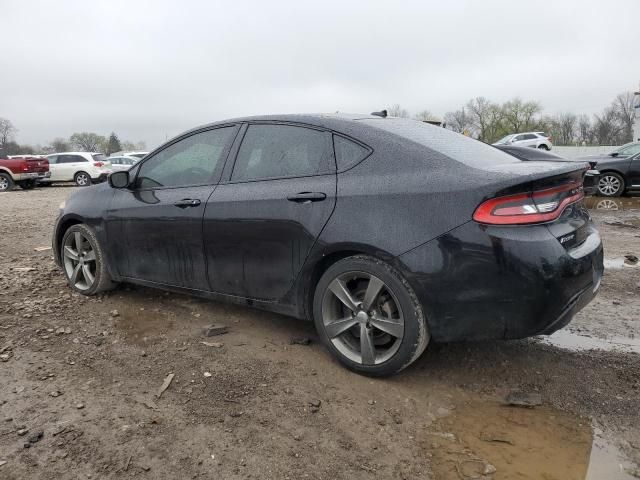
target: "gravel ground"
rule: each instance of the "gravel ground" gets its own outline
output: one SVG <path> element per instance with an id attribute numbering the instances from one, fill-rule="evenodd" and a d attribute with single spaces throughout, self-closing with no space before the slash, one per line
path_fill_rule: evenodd
<path id="1" fill-rule="evenodd" d="M 86 298 L 70 292 L 49 251 L 35 249 L 48 246 L 58 204 L 73 190 L 70 186 L 0 193 L 0 479 L 167 478 L 281 479 L 448 478 L 640 478 L 640 357 L 632 347 L 640 336 L 640 269 L 624 264 L 624 255 L 640 255 L 640 198 L 599 205 L 600 199 L 587 199 L 605 242 L 605 254 L 612 267 L 606 271 L 599 296 L 564 331 L 572 350 L 539 340 L 431 345 L 421 359 L 401 375 L 388 379 L 370 379 L 347 372 L 318 344 L 312 324 L 269 313 L 126 285 L 104 296 Z M 540 407 L 522 408 L 504 406 L 504 397 L 516 389 Z M 229 334 L 210 338 L 200 336 L 203 325 L 220 322 L 229 326 Z M 580 350 L 582 342 L 601 341 L 605 350 Z M 173 381 L 159 397 L 157 391 L 171 373 Z M 310 345 L 291 344 L 295 337 L 309 337 Z"/>

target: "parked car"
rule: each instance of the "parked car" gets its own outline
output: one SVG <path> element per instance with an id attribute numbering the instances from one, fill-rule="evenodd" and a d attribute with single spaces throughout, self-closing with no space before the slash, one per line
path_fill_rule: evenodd
<path id="1" fill-rule="evenodd" d="M 336 358 L 350 369 L 369 375 L 389 375 L 400 371 L 419 357 L 430 341 L 520 338 L 553 332 L 562 327 L 597 294 L 603 269 L 603 251 L 600 237 L 583 203 L 582 178 L 590 164 L 569 162 L 524 162 L 479 141 L 416 120 L 362 115 L 285 115 L 237 119 L 203 126 L 180 135 L 149 154 L 129 171 L 111 173 L 108 183 L 74 192 L 61 207 L 52 237 L 53 251 L 72 290 L 88 296 L 113 288 L 116 282 L 128 282 L 237 303 L 314 321 L 321 339 Z"/>
<path id="2" fill-rule="evenodd" d="M 104 154 L 96 152 L 65 152 L 49 155 L 47 156 L 50 166 L 51 174 L 50 178 L 45 181 L 49 183 L 58 182 L 74 182 L 79 186 L 87 186 L 104 181 L 111 172 L 111 162 Z"/>
<path id="3" fill-rule="evenodd" d="M 640 191 L 640 142 L 631 142 L 620 147 L 607 154 L 593 155 L 579 159 L 583 161 L 595 162 L 596 167 L 601 173 L 598 185 L 598 193 L 603 196 L 614 197 L 619 196 L 628 191 Z"/>
<path id="4" fill-rule="evenodd" d="M 113 154 L 112 153 L 110 157 L 119 156 L 124 156 L 135 157 L 139 159 L 143 158 L 150 152 L 144 151 L 121 151 Z"/>
<path id="5" fill-rule="evenodd" d="M 546 150 L 551 150 L 552 146 L 551 137 L 546 135 L 544 132 L 527 132 L 523 133 L 507 135 L 493 144 L 494 146 L 503 145 L 509 145 L 536 148 Z"/>
<path id="6" fill-rule="evenodd" d="M 108 160 L 110 161 L 111 165 L 111 169 L 114 171 L 119 171 L 128 170 L 135 164 L 140 161 L 140 158 L 127 156 L 110 156 Z"/>
<path id="7" fill-rule="evenodd" d="M 48 178 L 51 174 L 49 170 L 49 164 L 47 160 L 39 157 L 17 156 L 13 156 L 10 158 L 0 158 L 0 192 L 9 191 L 16 185 L 20 186 L 23 189 L 31 189 L 35 187 L 37 180 Z"/>
<path id="8" fill-rule="evenodd" d="M 560 156 L 542 149 L 534 149 L 527 147 L 522 147 L 510 145 L 495 145 L 495 147 L 518 158 L 523 161 L 550 161 L 573 162 L 585 162 L 578 160 L 571 160 Z M 586 172 L 583 181 L 584 194 L 589 195 L 593 195 L 597 193 L 600 176 L 600 172 L 596 168 L 597 161 L 589 161 L 591 169 Z"/>

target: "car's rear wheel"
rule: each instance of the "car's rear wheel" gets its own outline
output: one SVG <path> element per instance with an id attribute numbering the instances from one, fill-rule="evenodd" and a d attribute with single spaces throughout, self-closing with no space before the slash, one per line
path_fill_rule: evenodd
<path id="1" fill-rule="evenodd" d="M 60 254 L 65 275 L 71 288 L 85 295 L 93 295 L 111 289 L 115 287 L 108 272 L 103 251 L 93 231 L 85 225 L 79 224 L 70 227 L 65 233 L 63 237 Z"/>
<path id="2" fill-rule="evenodd" d="M 91 179 L 90 175 L 85 172 L 79 172 L 75 174 L 74 180 L 77 185 L 82 187 L 91 185 Z"/>
<path id="3" fill-rule="evenodd" d="M 36 181 L 34 180 L 24 180 L 26 181 L 21 181 L 19 184 L 20 187 L 25 190 L 29 190 L 34 188 L 36 184 Z"/>
<path id="4" fill-rule="evenodd" d="M 549 149 L 547 145 L 543 144 L 542 144 L 538 146 L 538 149 L 544 150 L 548 151 Z"/>
<path id="5" fill-rule="evenodd" d="M 316 287 L 313 305 L 314 322 L 323 342 L 342 364 L 357 372 L 373 376 L 385 376 L 397 373 L 409 365 L 421 355 L 429 342 L 429 335 L 422 307 L 411 287 L 398 271 L 388 264 L 372 257 L 361 255 L 342 259 L 331 266 L 321 277 Z"/>
<path id="6" fill-rule="evenodd" d="M 598 190 L 599 194 L 603 196 L 614 197 L 620 196 L 624 191 L 625 187 L 625 183 L 623 178 L 619 174 L 612 172 L 605 172 L 600 178 L 598 184 Z"/>
<path id="7" fill-rule="evenodd" d="M 10 175 L 9 175 L 5 173 L 0 173 L 0 192 L 3 192 L 11 190 L 13 188 L 14 184 L 13 180 Z"/>

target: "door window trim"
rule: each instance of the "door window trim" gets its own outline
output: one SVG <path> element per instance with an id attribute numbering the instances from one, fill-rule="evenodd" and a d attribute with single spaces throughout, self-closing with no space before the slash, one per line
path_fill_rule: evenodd
<path id="1" fill-rule="evenodd" d="M 233 155 L 228 158 L 230 167 L 226 169 L 223 179 L 218 183 L 223 184 L 239 184 L 278 180 L 312 177 L 336 174 L 336 162 L 333 144 L 332 131 L 328 129 L 318 126 L 304 123 L 278 120 L 257 120 L 253 121 L 243 122 L 243 126 L 240 133 L 237 137 L 237 144 L 234 144 Z M 278 125 L 291 126 L 301 128 L 305 128 L 323 133 L 328 146 L 331 157 L 329 161 L 329 169 L 325 172 L 303 175 L 268 177 L 258 179 L 240 180 L 232 180 L 232 176 L 238 157 L 239 151 L 248 130 L 251 125 Z"/>
<path id="2" fill-rule="evenodd" d="M 136 168 L 134 179 L 131 183 L 131 191 L 166 190 L 189 187 L 210 186 L 219 184 L 223 170 L 228 160 L 229 154 L 236 140 L 242 124 L 235 122 L 234 123 L 224 124 L 200 128 L 181 135 L 155 149 L 147 155 L 139 162 L 134 165 Z M 195 135 L 205 132 L 229 127 L 235 128 L 235 132 L 232 135 L 232 140 L 225 146 L 220 159 L 210 179 L 202 183 L 181 185 L 177 186 L 165 186 L 141 188 L 137 186 L 138 177 L 142 167 L 146 162 L 152 159 L 161 152 L 179 142 Z"/>

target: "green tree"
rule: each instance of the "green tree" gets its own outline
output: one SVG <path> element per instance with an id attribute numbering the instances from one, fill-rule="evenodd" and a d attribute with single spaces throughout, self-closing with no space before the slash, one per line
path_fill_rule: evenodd
<path id="1" fill-rule="evenodd" d="M 105 152 L 108 155 L 121 151 L 122 149 L 119 139 L 115 132 L 112 132 L 109 137 L 106 147 Z"/>
<path id="2" fill-rule="evenodd" d="M 72 134 L 69 140 L 72 145 L 82 151 L 93 152 L 103 149 L 106 145 L 106 139 L 102 136 L 95 133 L 87 132 L 80 132 Z"/>

